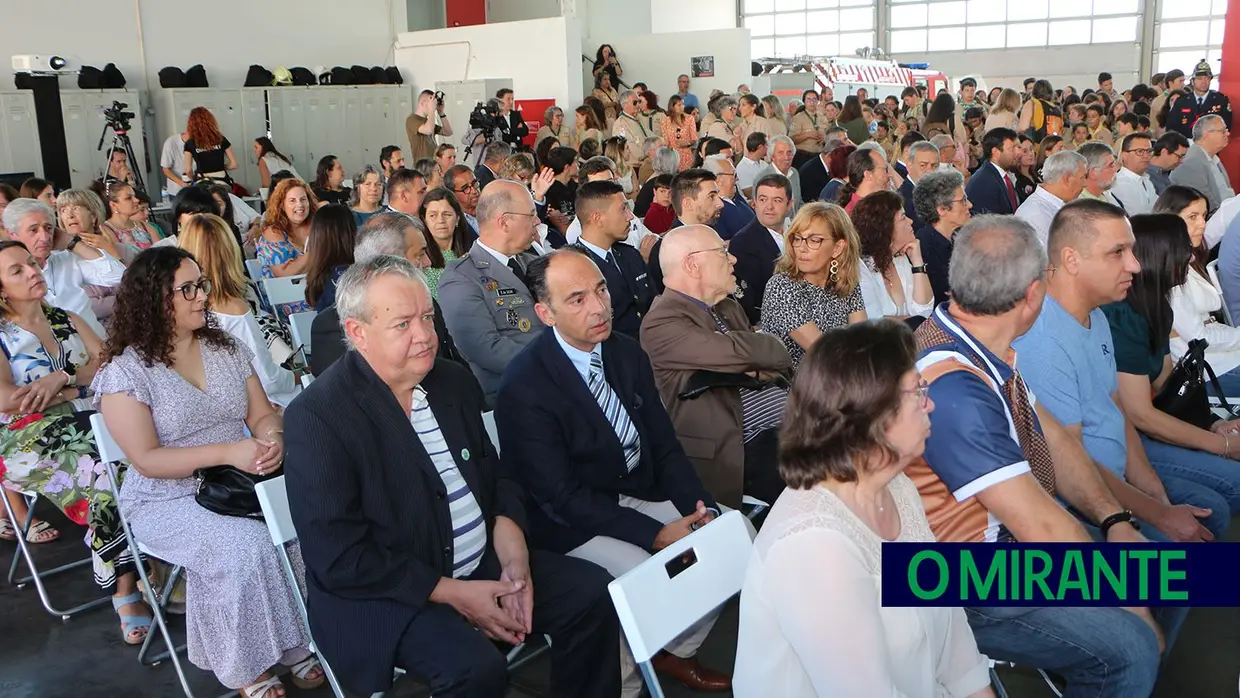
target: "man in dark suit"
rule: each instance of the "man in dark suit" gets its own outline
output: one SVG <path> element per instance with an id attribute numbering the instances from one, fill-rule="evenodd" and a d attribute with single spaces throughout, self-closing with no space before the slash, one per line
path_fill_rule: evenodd
<path id="1" fill-rule="evenodd" d="M 486 145 L 481 160 L 474 170 L 479 192 L 483 190 L 491 182 L 498 178 L 498 172 L 504 160 L 512 154 L 513 150 L 512 146 L 502 141 L 493 141 Z"/>
<path id="2" fill-rule="evenodd" d="M 966 194 L 973 207 L 973 214 L 1014 214 L 1019 205 L 1014 182 L 1014 176 L 1011 172 L 1017 161 L 1018 136 L 1013 130 L 1006 128 L 996 128 L 986 132 L 982 144 L 985 160 L 969 180 L 966 187 Z"/>
<path id="3" fill-rule="evenodd" d="M 731 258 L 716 233 L 703 226 L 686 226 L 667 233 L 662 254 L 667 289 L 654 303 L 643 324 L 642 345 L 649 356 L 660 393 L 685 452 L 710 494 L 726 506 L 739 507 L 744 493 L 772 503 L 785 488 L 777 469 L 777 435 L 787 397 L 786 389 L 770 383 L 791 377 L 791 360 L 779 337 L 753 330 L 738 303 L 728 297 L 736 287 Z M 703 378 L 700 371 L 758 378 L 752 386 L 722 381 L 725 376 L 711 375 L 709 382 L 716 385 L 693 398 L 681 397 Z"/>
<path id="4" fill-rule="evenodd" d="M 637 250 L 623 242 L 627 237 L 632 214 L 621 186 L 613 180 L 586 182 L 578 190 L 576 200 L 576 216 L 581 225 L 581 236 L 575 246 L 594 260 L 606 279 L 611 302 L 613 329 L 638 340 L 642 318 L 649 309 L 652 297 L 646 264 Z"/>
<path id="5" fill-rule="evenodd" d="M 618 577 L 718 515 L 719 510 L 690 465 L 662 405 L 647 358 L 635 340 L 613 331 L 606 280 L 591 259 L 573 248 L 564 248 L 532 261 L 528 274 L 537 299 L 536 310 L 548 328 L 515 358 L 504 373 L 497 400 L 497 425 L 506 468 L 522 482 L 531 499 L 529 537 L 535 546 L 596 562 Z M 712 616 L 700 622 L 654 659 L 655 668 L 698 690 L 728 690 L 730 678 L 703 666 L 693 657 L 716 619 Z M 640 689 L 635 670 L 626 671 L 627 687 Z"/>
<path id="6" fill-rule="evenodd" d="M 798 169 L 801 185 L 801 190 L 805 203 L 819 200 L 823 189 L 832 178 L 827 166 L 827 162 L 830 152 L 824 149 L 824 151 L 805 161 Z"/>
<path id="7" fill-rule="evenodd" d="M 904 201 L 904 210 L 907 217 L 913 222 L 914 230 L 920 229 L 925 223 L 918 217 L 914 203 L 913 192 L 920 179 L 927 174 L 938 169 L 939 157 L 938 149 L 932 144 L 924 140 L 911 143 L 905 152 L 905 156 L 908 165 L 904 181 L 899 190 L 900 194 Z"/>
<path id="8" fill-rule="evenodd" d="M 480 197 L 477 209 L 481 235 L 465 256 L 449 263 L 441 277 L 438 291 L 446 325 L 482 387 L 487 404 L 492 404 L 501 376 L 511 359 L 544 328 L 533 309 L 534 302 L 526 283 L 525 268 L 534 256 L 526 253 L 536 236 L 537 212 L 529 190 L 516 181 L 498 180 Z"/>
<path id="9" fill-rule="evenodd" d="M 766 285 L 783 250 L 786 218 L 793 204 L 791 183 L 782 175 L 773 172 L 762 177 L 754 185 L 756 218 L 729 241 L 729 251 L 736 259 L 734 271 L 740 293 L 738 299 L 751 327 L 760 324 L 762 302 Z"/>
<path id="10" fill-rule="evenodd" d="M 715 175 L 719 190 L 719 198 L 723 205 L 720 210 L 719 218 L 713 227 L 724 240 L 728 240 L 755 219 L 754 211 L 743 197 L 738 197 L 736 171 L 731 159 L 722 155 L 714 155 L 706 158 L 702 167 Z"/>
<path id="11" fill-rule="evenodd" d="M 523 143 L 523 139 L 529 135 L 529 127 L 524 121 L 520 111 L 514 108 L 514 94 L 512 89 L 502 88 L 496 92 L 496 97 L 499 101 L 499 129 L 501 133 L 502 140 L 516 149 L 520 149 Z"/>
<path id="12" fill-rule="evenodd" d="M 505 476 L 482 421 L 483 400 L 467 371 L 452 362 L 437 359 L 430 293 L 421 274 L 403 258 L 382 256 L 351 267 L 340 280 L 337 306 L 353 349 L 288 408 L 285 474 L 290 507 L 305 562 L 310 624 L 319 649 L 343 684 L 364 695 L 390 687 L 394 664 L 425 679 L 436 696 L 491 698 L 505 694 L 507 681 L 506 658 L 491 640 L 515 646 L 534 633 L 552 636 L 552 694 L 570 696 L 618 695 L 620 684 L 619 626 L 606 587 L 612 577 L 595 564 L 527 547 L 521 487 Z"/>
<path id="13" fill-rule="evenodd" d="M 374 215 L 359 231 L 355 242 L 354 257 L 355 263 L 364 263 L 382 254 L 403 257 L 419 269 L 427 269 L 431 264 L 426 252 L 426 240 L 420 220 L 398 213 Z M 312 322 L 310 362 L 311 372 L 316 378 L 345 353 L 344 337 L 337 312 L 334 305 L 317 315 Z M 437 302 L 432 300 L 435 313 L 434 321 L 438 344 L 438 357 L 469 366 L 456 348 L 444 322 L 442 312 Z"/>

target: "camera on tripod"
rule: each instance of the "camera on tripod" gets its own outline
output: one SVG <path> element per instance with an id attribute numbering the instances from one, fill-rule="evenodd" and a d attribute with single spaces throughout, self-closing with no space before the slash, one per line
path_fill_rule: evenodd
<path id="1" fill-rule="evenodd" d="M 130 120 L 136 118 L 135 112 L 124 111 L 130 105 L 118 101 L 114 101 L 111 107 L 102 110 L 102 114 L 107 122 L 107 126 L 119 134 L 127 131 L 131 129 Z"/>
<path id="2" fill-rule="evenodd" d="M 469 123 L 471 128 L 481 130 L 488 134 L 494 130 L 500 128 L 501 119 L 500 119 L 498 106 L 491 103 L 478 102 L 469 116 Z"/>

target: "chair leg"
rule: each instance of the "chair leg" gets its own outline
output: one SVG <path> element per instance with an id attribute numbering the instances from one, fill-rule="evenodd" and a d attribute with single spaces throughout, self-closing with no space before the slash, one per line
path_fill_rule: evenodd
<path id="1" fill-rule="evenodd" d="M 1045 670 L 1039 669 L 1037 671 L 1053 694 L 1058 698 L 1063 698 L 1063 694 L 1056 686 Z"/>
<path id="2" fill-rule="evenodd" d="M 639 662 L 638 666 L 647 687 L 650 692 L 652 698 L 666 698 L 651 661 L 646 662 Z"/>
<path id="3" fill-rule="evenodd" d="M 993 665 L 989 669 L 992 687 L 994 688 L 997 698 L 1010 698 L 1007 692 Z"/>
<path id="4" fill-rule="evenodd" d="M 168 658 L 171 652 L 179 653 L 185 651 L 186 645 L 174 646 L 169 636 L 164 638 L 167 649 L 152 657 L 147 657 L 147 653 L 150 649 L 155 634 L 148 632 L 140 649 L 138 655 L 139 662 L 148 666 L 155 666 Z M 149 592 L 148 604 L 154 610 L 158 604 L 161 614 L 165 613 L 173 589 L 183 571 L 183 567 L 174 565 L 161 593 L 157 598 L 153 591 Z"/>
<path id="5" fill-rule="evenodd" d="M 35 563 L 26 536 L 34 517 L 34 506 L 30 506 L 25 522 L 19 526 L 16 520 L 15 513 L 7 497 L 0 493 L 0 499 L 3 503 L 8 517 L 16 531 L 18 549 L 15 553 L 10 568 L 8 580 L 20 588 L 30 581 L 34 583 L 42 605 L 50 615 L 59 617 L 65 622 L 78 613 L 107 604 L 111 597 L 107 596 L 64 610 L 59 610 L 53 606 L 42 579 L 92 563 L 89 558 L 64 565 L 45 572 L 40 572 Z M 31 572 L 30 576 L 19 580 L 14 580 L 19 562 L 23 559 Z"/>

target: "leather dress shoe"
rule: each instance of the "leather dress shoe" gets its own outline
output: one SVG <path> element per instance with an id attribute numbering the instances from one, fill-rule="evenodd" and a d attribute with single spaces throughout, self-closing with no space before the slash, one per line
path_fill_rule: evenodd
<path id="1" fill-rule="evenodd" d="M 653 658 L 652 663 L 657 672 L 668 675 L 688 687 L 698 691 L 721 692 L 730 690 L 732 685 L 731 677 L 726 674 L 706 667 L 699 662 L 696 657 L 682 658 L 667 652 L 661 652 Z"/>

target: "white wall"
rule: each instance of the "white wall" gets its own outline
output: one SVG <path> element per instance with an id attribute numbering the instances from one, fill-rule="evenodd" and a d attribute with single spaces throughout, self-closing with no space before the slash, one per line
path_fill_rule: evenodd
<path id="1" fill-rule="evenodd" d="M 561 105 L 579 105 L 583 97 L 580 70 L 581 31 L 574 18 L 553 18 L 403 33 L 398 36 L 395 63 L 415 89 L 433 89 L 434 82 L 487 78 L 511 78 L 517 99 L 553 98 Z"/>
<path id="2" fill-rule="evenodd" d="M 653 32 L 682 32 L 721 29 L 732 29 L 738 26 L 735 0 L 643 0 L 649 2 Z"/>
<path id="3" fill-rule="evenodd" d="M 68 57 L 73 65 L 87 64 L 102 68 L 107 62 L 114 62 L 126 76 L 128 89 L 158 89 L 158 69 L 170 65 L 186 68 L 199 63 L 205 66 L 211 87 L 241 87 L 249 64 L 315 67 L 319 65 L 389 65 L 393 36 L 407 29 L 407 6 L 405 0 L 355 0 L 346 6 L 335 0 L 214 0 L 208 6 L 194 0 L 60 0 L 51 6 L 27 3 L 7 3 L 0 26 L 0 45 L 5 61 L 11 54 L 54 53 Z M 76 88 L 76 78 L 61 79 L 64 88 Z"/>
<path id="4" fill-rule="evenodd" d="M 951 78 L 969 75 L 980 75 L 988 87 L 1011 87 L 1021 92 L 1023 80 L 1031 76 L 1048 79 L 1056 89 L 1072 84 L 1079 94 L 1084 88 L 1096 88 L 1097 74 L 1102 71 L 1112 72 L 1117 89 L 1124 90 L 1138 82 L 1140 50 L 1136 43 L 1117 43 L 1030 49 L 1010 49 L 983 51 L 938 52 L 919 54 L 897 54 L 892 57 L 899 62 L 925 62 Z"/>
<path id="5" fill-rule="evenodd" d="M 667 98 L 676 92 L 676 77 L 682 73 L 691 74 L 690 57 L 712 54 L 715 58 L 715 78 L 694 78 L 690 89 L 704 104 L 712 89 L 719 89 L 727 93 L 733 93 L 737 86 L 750 81 L 750 34 L 747 28 L 676 33 L 674 38 L 663 33 L 611 38 L 606 42 L 612 44 L 624 68 L 624 80 L 631 84 L 637 81 L 645 82 L 659 97 L 665 107 Z M 598 43 L 598 38 L 584 38 L 583 51 L 592 54 Z M 582 69 L 583 84 L 592 84 L 589 65 Z"/>
<path id="6" fill-rule="evenodd" d="M 556 17 L 561 15 L 561 0 L 487 0 L 486 7 L 486 13 L 487 23 L 494 23 L 518 21 Z"/>

